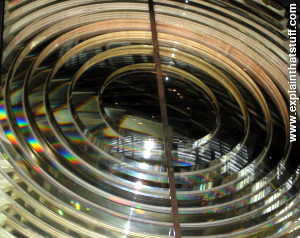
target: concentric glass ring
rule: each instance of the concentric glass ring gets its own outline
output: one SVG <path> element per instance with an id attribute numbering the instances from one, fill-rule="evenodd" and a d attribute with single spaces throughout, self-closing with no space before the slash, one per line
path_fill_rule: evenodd
<path id="1" fill-rule="evenodd" d="M 289 42 L 285 11 L 279 4 L 253 0 L 249 1 L 193 0 L 180 1 L 154 0 L 154 13 L 151 7 L 152 1 L 53 0 L 17 1 L 6 0 L 4 9 L 0 98 L 1 200 L 2 219 L 0 237 L 221 237 L 297 237 L 299 233 L 299 141 L 291 142 L 290 138 L 292 114 L 289 103 L 290 75 Z M 296 101 L 295 124 L 299 126 L 299 105 Z M 156 28 L 159 50 L 155 46 L 155 32 Z M 167 116 L 162 111 L 162 104 L 167 108 Z M 159 85 L 160 76 L 163 81 L 163 88 Z M 168 158 L 168 145 L 172 153 Z M 171 138 L 167 141 L 166 129 Z"/>

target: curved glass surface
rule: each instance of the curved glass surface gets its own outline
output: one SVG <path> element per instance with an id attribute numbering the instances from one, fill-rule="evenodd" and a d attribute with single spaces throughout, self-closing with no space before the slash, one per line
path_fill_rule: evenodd
<path id="1" fill-rule="evenodd" d="M 299 208 L 299 141 L 290 143 L 289 78 L 288 39 L 284 9 L 274 3 L 269 4 L 259 1 L 188 0 L 184 1 L 154 0 L 154 11 L 150 1 L 55 0 L 15 1 L 6 0 L 3 29 L 0 99 L 0 160 L 1 182 L 0 191 L 2 219 L 0 235 L 20 237 L 269 237 L 297 237 L 300 231 Z M 160 76 L 163 81 L 163 88 L 157 83 Z M 162 111 L 162 106 L 166 107 L 166 115 Z M 299 115 L 295 123 L 299 127 Z M 156 38 L 153 25 L 158 32 Z M 155 38 L 159 42 L 156 49 Z"/>

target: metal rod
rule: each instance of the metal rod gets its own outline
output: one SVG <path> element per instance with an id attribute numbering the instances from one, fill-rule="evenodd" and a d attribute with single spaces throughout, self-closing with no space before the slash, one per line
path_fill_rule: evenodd
<path id="1" fill-rule="evenodd" d="M 164 143 L 165 154 L 167 163 L 168 176 L 169 182 L 170 198 L 172 210 L 173 224 L 174 229 L 176 238 L 180 238 L 181 236 L 180 224 L 176 191 L 174 172 L 173 164 L 172 159 L 172 155 L 171 138 L 169 128 L 166 102 L 164 84 L 162 73 L 158 41 L 156 25 L 155 17 L 153 0 L 148 0 L 152 37 L 154 53 L 155 66 L 156 70 L 159 101 L 160 107 L 161 119 L 163 127 Z"/>

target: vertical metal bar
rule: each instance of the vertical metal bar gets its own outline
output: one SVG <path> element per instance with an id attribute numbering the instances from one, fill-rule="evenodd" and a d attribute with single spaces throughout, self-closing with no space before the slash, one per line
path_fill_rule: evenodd
<path id="1" fill-rule="evenodd" d="M 161 118 L 162 124 L 163 126 L 164 144 L 165 153 L 166 157 L 168 174 L 170 195 L 171 201 L 173 221 L 173 225 L 175 233 L 175 238 L 180 238 L 181 236 L 180 223 L 178 209 L 178 205 L 176 193 L 175 181 L 173 164 L 172 159 L 172 153 L 171 138 L 168 123 L 168 119 L 166 102 L 164 84 L 162 73 L 158 41 L 156 25 L 155 17 L 153 0 L 148 0 L 152 37 L 154 53 L 155 64 L 157 76 L 158 93 L 159 99 Z"/>

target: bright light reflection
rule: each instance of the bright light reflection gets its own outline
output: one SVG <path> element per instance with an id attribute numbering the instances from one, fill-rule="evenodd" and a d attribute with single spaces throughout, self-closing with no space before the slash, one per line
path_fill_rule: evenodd
<path id="1" fill-rule="evenodd" d="M 130 227 L 130 222 L 128 222 L 127 224 L 126 222 L 124 233 L 127 234 L 129 233 Z"/>
<path id="2" fill-rule="evenodd" d="M 58 209 L 58 214 L 62 216 L 63 216 L 63 211 L 60 209 Z"/>
<path id="3" fill-rule="evenodd" d="M 144 148 L 143 157 L 147 159 L 148 157 L 149 159 L 152 153 L 151 152 L 151 151 L 154 147 L 154 142 L 150 140 L 146 141 L 144 141 Z"/>
<path id="4" fill-rule="evenodd" d="M 135 183 L 135 188 L 138 189 L 139 189 L 144 185 L 139 181 Z"/>
<path id="5" fill-rule="evenodd" d="M 149 141 L 145 141 L 144 143 L 144 147 L 146 150 L 150 150 L 154 148 L 154 142 L 150 140 Z"/>
<path id="6" fill-rule="evenodd" d="M 147 159 L 151 157 L 151 151 L 149 150 L 147 150 L 143 152 L 143 157 Z"/>
<path id="7" fill-rule="evenodd" d="M 149 166 L 145 163 L 142 163 L 140 166 L 140 168 L 145 169 L 149 168 L 147 167 Z"/>

